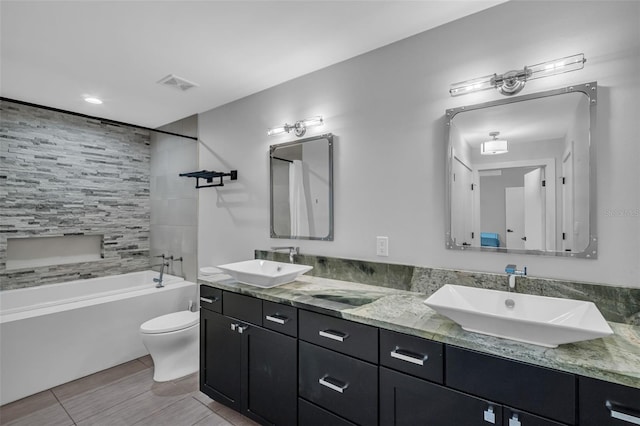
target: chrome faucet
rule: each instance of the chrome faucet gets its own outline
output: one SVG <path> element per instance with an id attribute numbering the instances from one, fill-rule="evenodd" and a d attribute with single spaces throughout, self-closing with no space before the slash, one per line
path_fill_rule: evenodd
<path id="1" fill-rule="evenodd" d="M 158 266 L 160 266 L 159 277 L 157 278 L 153 278 L 153 282 L 157 283 L 155 288 L 160 288 L 164 287 L 163 282 L 163 278 L 165 267 L 168 268 L 169 266 L 169 261 L 165 261 L 165 255 L 163 254 L 159 256 L 154 256 L 157 257 L 161 257 L 163 260 L 163 262 L 159 264 L 153 265 L 152 264 L 151 268 Z"/>
<path id="2" fill-rule="evenodd" d="M 527 269 L 526 265 L 522 270 L 517 270 L 517 266 L 514 264 L 509 264 L 505 266 L 505 271 L 508 275 L 508 291 L 510 292 L 515 289 L 516 280 L 516 276 L 527 276 Z"/>
<path id="3" fill-rule="evenodd" d="M 299 247 L 287 246 L 280 246 L 278 247 L 271 247 L 271 249 L 275 251 L 282 250 L 289 250 L 289 259 L 290 263 L 294 264 L 295 256 L 299 255 L 300 249 Z"/>

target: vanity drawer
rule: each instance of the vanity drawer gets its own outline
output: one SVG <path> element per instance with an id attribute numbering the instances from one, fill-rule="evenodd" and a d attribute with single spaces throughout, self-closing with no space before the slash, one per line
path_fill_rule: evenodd
<path id="1" fill-rule="evenodd" d="M 262 325 L 262 300 L 253 297 L 225 291 L 223 294 L 223 314 L 230 317 L 251 323 L 257 325 Z"/>
<path id="2" fill-rule="evenodd" d="M 311 403 L 300 398 L 298 405 L 298 424 L 305 426 L 356 426 L 355 424 L 339 417 L 332 413 Z"/>
<path id="3" fill-rule="evenodd" d="M 200 285 L 200 307 L 217 313 L 222 313 L 222 290 L 204 285 Z"/>
<path id="4" fill-rule="evenodd" d="M 547 419 L 509 407 L 504 406 L 503 409 L 503 426 L 566 426 L 566 424 Z"/>
<path id="5" fill-rule="evenodd" d="M 382 329 L 380 331 L 380 364 L 387 367 L 425 379 L 439 383 L 443 383 L 443 344 L 416 337 Z"/>
<path id="6" fill-rule="evenodd" d="M 296 338 L 298 334 L 298 312 L 297 308 L 290 306 L 268 301 L 263 301 L 263 326 L 268 329 L 288 335 Z"/>
<path id="7" fill-rule="evenodd" d="M 449 387 L 520 409 L 570 425 L 576 424 L 576 377 L 571 374 L 501 358 L 455 347 L 446 346 L 445 383 Z"/>
<path id="8" fill-rule="evenodd" d="M 378 412 L 376 408 L 378 403 L 378 366 L 304 342 L 299 341 L 299 396 L 320 406 L 328 409 L 342 417 L 353 422 L 365 426 L 378 424 Z"/>
<path id="9" fill-rule="evenodd" d="M 621 426 L 640 425 L 640 389 L 625 386 L 584 377 L 579 377 L 579 412 L 580 426 Z"/>
<path id="10" fill-rule="evenodd" d="M 378 363 L 378 329 L 373 327 L 337 318 L 319 314 L 312 312 L 300 310 L 299 315 L 299 335 L 300 339 L 346 354 L 360 358 L 373 363 Z"/>

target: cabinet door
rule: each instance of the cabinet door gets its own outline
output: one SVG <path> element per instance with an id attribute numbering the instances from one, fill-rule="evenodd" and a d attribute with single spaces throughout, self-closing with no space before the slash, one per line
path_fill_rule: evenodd
<path id="1" fill-rule="evenodd" d="M 441 426 L 475 426 L 502 425 L 502 406 L 479 398 L 474 397 L 401 373 L 380 367 L 380 426 L 414 426 L 418 425 Z"/>
<path id="2" fill-rule="evenodd" d="M 579 377 L 579 410 L 580 426 L 623 426 L 640 425 L 640 389 L 584 377 Z"/>
<path id="3" fill-rule="evenodd" d="M 201 310 L 200 333 L 200 390 L 212 398 L 238 411 L 241 409 L 240 399 L 241 395 L 241 367 L 242 335 L 231 329 L 233 324 L 237 324 L 237 321 L 207 310 Z"/>
<path id="4" fill-rule="evenodd" d="M 298 401 L 299 413 L 298 424 L 301 426 L 357 426 L 357 425 L 342 418 L 301 398 Z"/>
<path id="5" fill-rule="evenodd" d="M 376 407 L 378 399 L 378 366 L 305 342 L 299 341 L 299 396 L 354 423 L 364 426 L 374 426 L 378 424 L 378 411 Z"/>
<path id="6" fill-rule="evenodd" d="M 504 407 L 503 412 L 504 421 L 502 426 L 566 426 L 565 424 L 556 422 L 552 420 L 547 419 L 509 407 Z"/>
<path id="7" fill-rule="evenodd" d="M 576 377 L 572 374 L 507 359 L 447 345 L 446 347 L 445 382 L 447 386 L 478 397 L 485 398 L 563 423 L 571 425 L 576 425 Z"/>
<path id="8" fill-rule="evenodd" d="M 255 326 L 250 326 L 243 334 L 246 338 L 246 371 L 243 375 L 243 406 L 242 410 L 246 415 L 263 424 L 284 425 L 295 425 L 297 416 L 297 342 L 294 338 Z"/>

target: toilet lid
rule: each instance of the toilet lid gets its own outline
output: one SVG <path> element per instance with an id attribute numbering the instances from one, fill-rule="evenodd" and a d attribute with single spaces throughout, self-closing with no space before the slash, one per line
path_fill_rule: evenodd
<path id="1" fill-rule="evenodd" d="M 199 312 L 181 311 L 160 316 L 147 321 L 140 326 L 140 332 L 150 334 L 165 333 L 180 330 L 198 324 L 199 320 Z"/>

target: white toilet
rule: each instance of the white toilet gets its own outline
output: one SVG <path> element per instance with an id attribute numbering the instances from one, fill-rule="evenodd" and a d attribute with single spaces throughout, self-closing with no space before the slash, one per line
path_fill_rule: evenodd
<path id="1" fill-rule="evenodd" d="M 199 312 L 182 311 L 156 317 L 140 325 L 140 332 L 142 340 L 154 362 L 154 374 L 153 379 L 158 382 L 163 382 L 176 379 L 198 371 L 199 365 Z"/>

